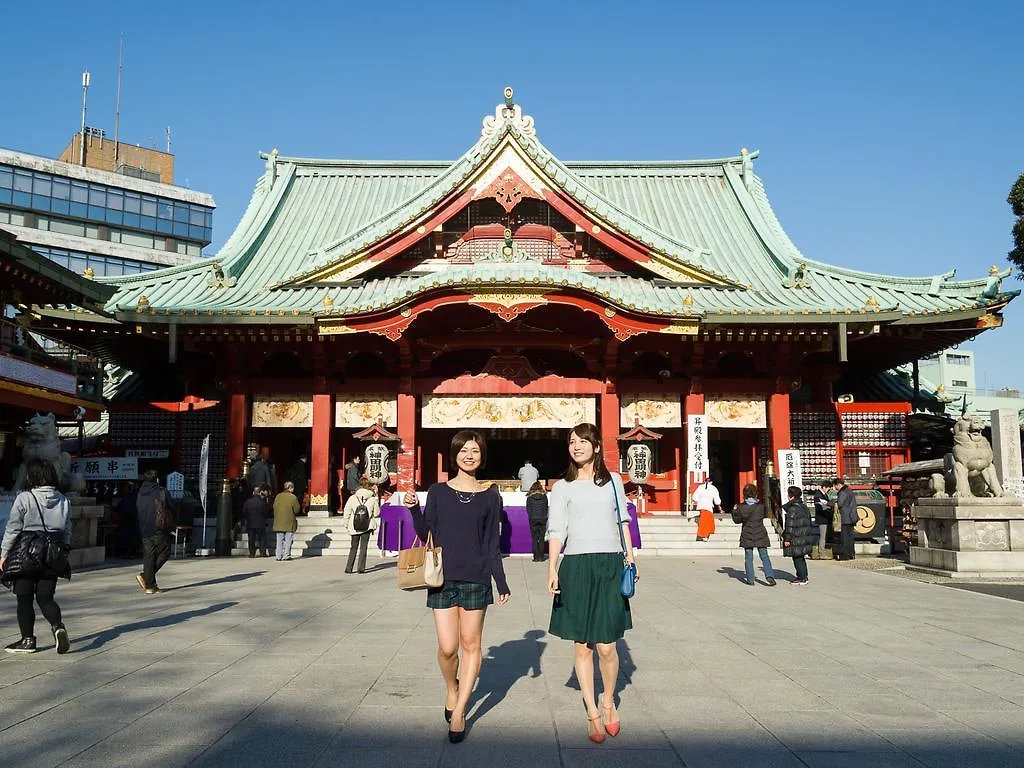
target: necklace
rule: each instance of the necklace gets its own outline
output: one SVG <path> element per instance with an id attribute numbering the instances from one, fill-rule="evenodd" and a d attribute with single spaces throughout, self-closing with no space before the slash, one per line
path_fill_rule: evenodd
<path id="1" fill-rule="evenodd" d="M 475 492 L 471 492 L 461 491 L 457 489 L 453 488 L 452 489 L 455 494 L 456 498 L 460 503 L 467 504 L 471 502 L 475 495 Z"/>

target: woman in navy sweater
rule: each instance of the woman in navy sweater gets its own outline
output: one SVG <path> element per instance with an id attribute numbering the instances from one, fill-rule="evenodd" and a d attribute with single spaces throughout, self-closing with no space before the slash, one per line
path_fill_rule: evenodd
<path id="1" fill-rule="evenodd" d="M 478 432 L 463 429 L 452 438 L 450 460 L 454 476 L 446 483 L 437 483 L 428 490 L 425 508 L 421 511 L 415 490 L 406 490 L 404 503 L 410 509 L 417 534 L 424 541 L 432 533 L 434 545 L 442 547 L 444 580 L 441 587 L 428 589 L 427 606 L 433 610 L 438 642 L 438 660 L 447 688 L 444 712 L 449 724 L 448 739 L 454 744 L 465 738 L 467 704 L 479 674 L 482 658 L 481 643 L 486 607 L 494 602 L 491 579 L 497 584 L 499 594 L 498 605 L 506 604 L 510 596 L 499 549 L 499 527 L 502 503 L 496 487 L 485 485 L 476 479 L 476 474 L 486 463 L 486 443 Z"/>

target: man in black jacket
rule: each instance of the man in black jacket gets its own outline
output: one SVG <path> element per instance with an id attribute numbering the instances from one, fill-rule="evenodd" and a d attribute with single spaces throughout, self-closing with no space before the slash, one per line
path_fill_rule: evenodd
<path id="1" fill-rule="evenodd" d="M 248 535 L 249 557 L 255 558 L 258 550 L 264 558 L 269 556 L 267 541 L 266 525 L 270 511 L 266 498 L 266 490 L 264 486 L 257 486 L 254 490 L 252 495 L 243 505 L 243 519 L 247 528 Z"/>
<path id="2" fill-rule="evenodd" d="M 135 577 L 141 588 L 148 594 L 155 594 L 161 592 L 156 581 L 156 574 L 169 558 L 171 546 L 171 538 L 168 532 L 159 530 L 156 523 L 156 509 L 158 504 L 164 505 L 173 512 L 167 493 L 159 486 L 157 473 L 153 470 L 147 470 L 143 475 L 143 480 L 136 498 L 136 506 L 143 551 L 143 571 Z"/>
<path id="3" fill-rule="evenodd" d="M 833 504 L 828 495 L 831 486 L 826 482 L 822 481 L 819 488 L 815 490 L 813 497 L 814 520 L 818 533 L 817 553 L 812 555 L 812 559 L 824 559 L 826 547 L 828 530 L 832 523 L 833 509 Z"/>
<path id="4" fill-rule="evenodd" d="M 857 507 L 854 493 L 841 478 L 837 478 L 832 481 L 833 488 L 837 491 L 837 501 L 841 522 L 841 533 L 838 551 L 834 558 L 842 561 L 854 559 L 854 528 L 858 520 Z"/>

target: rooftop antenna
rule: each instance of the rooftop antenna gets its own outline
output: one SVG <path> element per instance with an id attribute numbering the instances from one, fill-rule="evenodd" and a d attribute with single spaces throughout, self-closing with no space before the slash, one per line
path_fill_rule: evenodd
<path id="1" fill-rule="evenodd" d="M 171 153 L 172 136 L 171 127 L 167 126 L 165 131 L 166 141 L 166 149 L 167 155 Z"/>
<path id="2" fill-rule="evenodd" d="M 85 166 L 85 145 L 86 123 L 87 99 L 87 93 L 90 83 L 90 72 L 87 70 L 83 72 L 82 79 L 83 94 L 80 139 L 80 148 L 79 159 L 80 165 Z"/>
<path id="3" fill-rule="evenodd" d="M 122 31 L 120 38 L 116 98 L 114 132 L 114 139 L 115 143 L 114 152 L 114 169 L 116 173 L 118 167 L 119 155 L 119 111 L 121 91 L 123 63 L 124 41 L 124 35 Z"/>

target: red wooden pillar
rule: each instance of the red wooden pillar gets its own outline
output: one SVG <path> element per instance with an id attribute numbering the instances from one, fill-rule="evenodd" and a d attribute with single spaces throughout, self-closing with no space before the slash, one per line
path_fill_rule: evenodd
<path id="1" fill-rule="evenodd" d="M 790 417 L 790 397 L 788 393 L 774 393 L 769 396 L 768 409 L 769 440 L 770 452 L 769 458 L 775 468 L 775 473 L 778 477 L 778 451 L 791 448 Z"/>
<path id="2" fill-rule="evenodd" d="M 416 396 L 412 394 L 399 393 L 397 397 L 397 428 L 400 444 L 397 460 L 398 474 L 398 491 L 403 492 L 416 486 L 420 481 L 417 464 L 416 419 L 417 421 Z"/>
<path id="3" fill-rule="evenodd" d="M 244 393 L 230 393 L 228 400 L 228 414 L 226 454 L 227 476 L 232 479 L 241 477 L 245 458 L 245 440 L 248 421 L 248 407 L 247 398 Z"/>
<path id="4" fill-rule="evenodd" d="M 738 455 L 737 468 L 738 472 L 737 485 L 737 500 L 742 501 L 742 489 L 744 485 L 751 484 L 758 486 L 757 470 L 758 446 L 758 434 L 756 430 L 750 429 L 738 429 L 737 449 Z"/>
<path id="5" fill-rule="evenodd" d="M 617 438 L 620 432 L 620 404 L 617 392 L 604 392 L 601 396 L 600 432 L 603 443 L 603 454 L 606 467 L 611 472 L 618 472 L 620 468 L 620 456 Z"/>
<path id="6" fill-rule="evenodd" d="M 309 517 L 329 517 L 329 473 L 330 447 L 334 416 L 332 404 L 332 395 L 328 393 L 314 393 L 312 400 L 312 440 L 310 462 L 310 483 L 309 488 L 310 498 Z"/>

